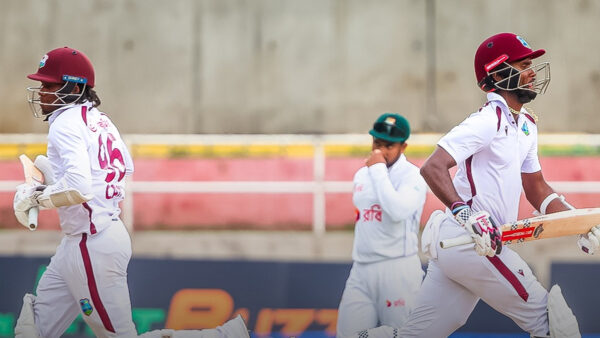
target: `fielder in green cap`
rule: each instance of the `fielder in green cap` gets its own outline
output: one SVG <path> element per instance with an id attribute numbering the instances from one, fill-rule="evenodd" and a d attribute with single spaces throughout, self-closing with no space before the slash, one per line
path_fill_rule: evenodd
<path id="1" fill-rule="evenodd" d="M 407 146 L 406 141 L 410 135 L 410 127 L 408 121 L 401 115 L 394 113 L 385 113 L 378 118 L 369 132 L 373 137 L 373 141 L 372 148 L 373 152 L 367 160 L 367 167 L 377 162 L 381 162 L 386 163 L 387 167 L 391 167 L 400 157 L 404 152 Z M 379 152 L 374 151 L 379 149 Z"/>
<path id="2" fill-rule="evenodd" d="M 376 120 L 373 127 L 369 132 L 369 134 L 376 138 L 382 139 L 391 142 L 403 143 L 410 137 L 410 126 L 407 120 L 402 116 L 395 113 L 385 113 Z"/>
<path id="3" fill-rule="evenodd" d="M 352 257 L 354 262 L 343 293 L 338 312 L 337 337 L 346 337 L 382 324 L 384 328 L 394 328 L 403 327 L 421 284 L 423 272 L 418 254 L 418 235 L 419 225 L 426 197 L 427 187 L 419 172 L 419 168 L 407 161 L 403 153 L 406 148 L 410 130 L 408 121 L 399 114 L 387 113 L 380 116 L 375 122 L 369 134 L 373 136 L 372 151 L 364 166 L 357 171 L 354 177 L 353 201 L 356 214 L 355 232 Z"/>

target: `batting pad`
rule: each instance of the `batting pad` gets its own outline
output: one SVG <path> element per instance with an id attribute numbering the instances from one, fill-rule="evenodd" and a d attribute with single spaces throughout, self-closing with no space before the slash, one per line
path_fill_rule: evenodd
<path id="1" fill-rule="evenodd" d="M 576 318 L 567 304 L 563 296 L 559 285 L 554 285 L 549 292 L 547 308 L 548 308 L 548 313 L 550 333 L 550 337 L 555 338 L 581 338 L 581 336 Z"/>

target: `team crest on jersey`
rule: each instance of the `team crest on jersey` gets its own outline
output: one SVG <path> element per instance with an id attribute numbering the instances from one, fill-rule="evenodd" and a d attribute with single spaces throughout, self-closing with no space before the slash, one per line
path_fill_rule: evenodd
<path id="1" fill-rule="evenodd" d="M 44 55 L 41 60 L 39 64 L 39 68 L 41 68 L 45 66 L 46 62 L 48 59 L 49 58 L 48 55 Z"/>
<path id="2" fill-rule="evenodd" d="M 523 131 L 526 136 L 527 136 L 531 133 L 529 131 L 527 122 L 525 121 L 522 126 L 521 130 Z"/>
<path id="3" fill-rule="evenodd" d="M 521 42 L 524 47 L 531 49 L 531 48 L 527 42 L 521 37 L 520 36 L 516 36 L 517 39 Z"/>
<path id="4" fill-rule="evenodd" d="M 86 316 L 90 316 L 92 314 L 93 310 L 93 308 L 90 303 L 89 299 L 85 298 L 84 299 L 80 299 L 80 301 L 79 301 L 82 311 Z"/>

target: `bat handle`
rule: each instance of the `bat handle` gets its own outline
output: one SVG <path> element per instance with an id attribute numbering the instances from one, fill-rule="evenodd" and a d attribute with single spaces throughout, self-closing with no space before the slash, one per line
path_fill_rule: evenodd
<path id="1" fill-rule="evenodd" d="M 37 207 L 32 207 L 28 212 L 28 221 L 30 230 L 32 231 L 36 230 L 38 223 L 38 218 L 39 208 Z"/>
<path id="2" fill-rule="evenodd" d="M 453 247 L 467 244 L 472 243 L 474 242 L 470 235 L 463 235 L 461 236 L 447 239 L 440 241 L 440 247 L 445 249 Z"/>

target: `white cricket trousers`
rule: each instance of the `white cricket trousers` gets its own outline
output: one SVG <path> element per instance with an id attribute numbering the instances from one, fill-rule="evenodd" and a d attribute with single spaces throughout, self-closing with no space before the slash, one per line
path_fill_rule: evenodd
<path id="1" fill-rule="evenodd" d="M 104 230 L 93 235 L 83 234 L 71 236 L 64 236 L 41 279 L 37 288 L 37 296 L 34 306 L 34 316 L 36 325 L 43 338 L 59 338 L 79 313 L 97 337 L 133 337 L 137 335 L 132 319 L 130 297 L 127 282 L 127 268 L 131 255 L 131 243 L 129 235 L 122 222 L 117 220 Z"/>
<path id="2" fill-rule="evenodd" d="M 438 258 L 430 260 L 425 279 L 418 295 L 415 307 L 410 314 L 406 325 L 402 327 L 398 335 L 400 337 L 413 337 L 434 338 L 447 337 L 465 323 L 480 298 L 497 311 L 511 318 L 520 328 L 534 336 L 546 336 L 549 331 L 547 312 L 546 313 L 548 293 L 538 281 L 524 260 L 510 248 L 504 246 L 500 255 L 491 258 L 477 255 L 472 245 L 464 245 L 447 249 L 440 249 L 438 239 L 437 250 Z M 465 235 L 466 231 L 448 217 L 440 226 L 439 240 Z"/>
<path id="3" fill-rule="evenodd" d="M 362 263 L 354 262 L 339 305 L 337 327 L 337 337 L 345 337 L 362 330 L 373 328 L 382 325 L 401 327 L 407 319 L 410 307 L 414 304 L 418 290 L 422 282 L 424 273 L 418 255 L 407 256 L 371 263 Z"/>

